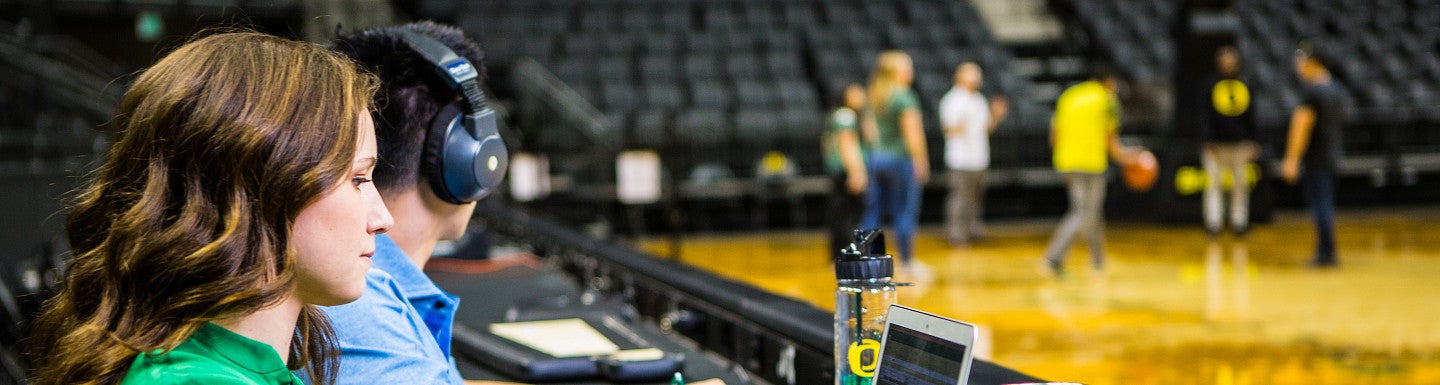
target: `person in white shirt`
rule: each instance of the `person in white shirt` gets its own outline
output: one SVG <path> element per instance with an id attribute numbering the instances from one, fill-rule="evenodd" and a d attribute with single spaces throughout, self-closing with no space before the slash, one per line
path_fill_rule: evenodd
<path id="1" fill-rule="evenodd" d="M 985 189 L 985 177 L 989 162 L 989 137 L 1007 114 L 1008 104 L 1002 96 L 990 101 L 978 91 L 983 82 L 981 67 L 973 62 L 965 62 L 957 67 L 954 87 L 946 93 L 939 103 L 939 116 L 945 137 L 945 162 L 950 171 L 949 176 L 950 192 L 947 199 L 945 222 L 947 238 L 952 245 L 964 245 L 983 237 L 984 233 L 981 222 Z"/>

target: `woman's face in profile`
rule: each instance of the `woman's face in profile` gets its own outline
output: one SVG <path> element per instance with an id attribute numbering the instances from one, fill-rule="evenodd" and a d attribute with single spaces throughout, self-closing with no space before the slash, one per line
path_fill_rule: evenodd
<path id="1" fill-rule="evenodd" d="M 368 112 L 362 112 L 359 120 L 357 150 L 349 171 L 344 179 L 299 213 L 292 230 L 291 243 L 297 259 L 297 294 L 304 303 L 326 306 L 338 305 L 354 301 L 364 292 L 366 272 L 371 265 L 370 257 L 375 251 L 374 236 L 388 230 L 393 221 L 371 179 L 377 158 L 377 148 L 373 122 Z"/>

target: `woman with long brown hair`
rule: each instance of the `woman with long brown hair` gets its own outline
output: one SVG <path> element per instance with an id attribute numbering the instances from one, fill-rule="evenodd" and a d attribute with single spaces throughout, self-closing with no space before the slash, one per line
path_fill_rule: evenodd
<path id="1" fill-rule="evenodd" d="M 315 45 L 256 33 L 238 32 L 208 35 L 180 47 L 143 72 L 123 98 L 114 121 L 116 139 L 104 163 L 77 198 L 66 224 L 74 253 L 61 290 L 38 319 L 30 342 L 35 384 L 152 384 L 157 383 L 300 384 L 290 370 L 303 370 L 320 384 L 330 383 L 338 362 L 332 328 L 316 306 L 353 302 L 362 292 L 374 235 L 386 231 L 392 221 L 370 179 L 377 149 L 368 107 L 376 83 L 347 60 Z"/>

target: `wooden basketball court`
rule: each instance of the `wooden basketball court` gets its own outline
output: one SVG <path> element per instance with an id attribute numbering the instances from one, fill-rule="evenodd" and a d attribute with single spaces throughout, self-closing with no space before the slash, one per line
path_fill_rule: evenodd
<path id="1" fill-rule="evenodd" d="M 1282 212 L 1272 224 L 1258 226 L 1245 241 L 1227 236 L 1212 242 L 1198 227 L 1112 222 L 1107 231 L 1107 265 L 1103 273 L 1089 269 L 1089 255 L 1082 242 L 1071 252 L 1065 279 L 1049 278 L 1040 266 L 1040 255 L 1058 219 L 990 223 L 989 239 L 970 247 L 950 247 L 936 228 L 923 229 L 916 243 L 917 257 L 933 270 L 933 279 L 901 290 L 900 303 L 980 325 L 991 346 L 978 352 L 996 362 L 1049 380 L 1093 384 L 1440 384 L 1440 212 L 1440 208 L 1340 210 L 1337 228 L 1341 267 L 1329 271 L 1306 268 L 1314 240 L 1309 218 L 1302 212 Z M 832 268 L 824 251 L 825 235 L 814 232 L 692 236 L 683 241 L 681 261 L 831 310 L 835 285 Z M 658 255 L 668 255 L 667 242 L 642 239 L 641 246 Z"/>

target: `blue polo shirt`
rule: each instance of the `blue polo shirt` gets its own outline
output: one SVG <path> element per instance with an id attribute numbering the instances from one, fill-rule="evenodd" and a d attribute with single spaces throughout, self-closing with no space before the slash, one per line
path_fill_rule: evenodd
<path id="1" fill-rule="evenodd" d="M 363 295 L 356 301 L 349 304 L 322 308 L 333 323 L 342 351 L 341 363 L 336 384 L 398 384 L 402 383 L 447 384 L 464 384 L 451 355 L 451 331 L 459 299 L 441 290 L 404 253 L 387 235 L 376 236 L 376 251 L 372 258 L 373 266 L 366 274 L 367 286 Z"/>

